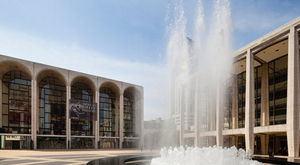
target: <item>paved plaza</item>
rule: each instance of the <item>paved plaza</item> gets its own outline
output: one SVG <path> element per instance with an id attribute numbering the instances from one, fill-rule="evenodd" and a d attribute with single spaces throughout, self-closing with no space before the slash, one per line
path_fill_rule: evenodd
<path id="1" fill-rule="evenodd" d="M 127 150 L 122 150 L 0 150 L 0 164 L 3 165 L 86 165 L 89 161 L 101 158 L 125 155 L 139 155 L 151 153 L 151 152 L 146 150 L 142 152 L 139 150 Z"/>

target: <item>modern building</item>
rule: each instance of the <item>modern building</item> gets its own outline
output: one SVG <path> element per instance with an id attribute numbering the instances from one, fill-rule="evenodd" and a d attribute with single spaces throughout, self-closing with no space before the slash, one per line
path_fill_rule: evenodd
<path id="1" fill-rule="evenodd" d="M 179 141 L 178 136 L 179 131 L 176 130 L 176 126 L 173 119 L 172 118 L 164 120 L 159 117 L 154 120 L 144 121 L 144 132 L 143 130 L 144 136 L 144 148 L 147 149 L 160 149 L 164 147 L 168 147 L 170 146 L 174 147 L 179 145 Z"/>
<path id="2" fill-rule="evenodd" d="M 177 122 L 181 138 L 181 145 L 186 145 L 187 141 L 191 142 L 196 146 L 202 146 L 213 145 L 230 147 L 234 145 L 238 148 L 250 149 L 255 154 L 268 154 L 268 151 L 272 151 L 276 155 L 284 154 L 293 157 L 299 157 L 300 105 L 300 63 L 299 59 L 300 29 L 300 17 L 263 36 L 238 50 L 234 53 L 234 72 L 233 77 L 228 89 L 227 97 L 221 100 L 223 109 L 217 111 L 217 104 L 206 103 L 202 101 L 195 101 L 198 99 L 188 98 L 193 101 L 190 110 L 186 110 L 184 95 L 178 94 L 178 99 L 175 98 L 175 103 L 183 113 L 172 114 Z M 184 126 L 181 126 L 184 120 L 179 117 L 190 117 L 189 112 L 193 116 L 192 123 L 184 122 Z M 201 82 L 201 77 L 195 74 L 189 81 L 194 80 L 197 82 Z M 204 112 L 198 110 L 204 106 L 210 107 L 208 111 Z M 194 89 L 194 97 L 199 96 L 201 91 Z M 208 105 L 201 105 L 203 103 Z"/>
<path id="3" fill-rule="evenodd" d="M 83 149 L 124 148 L 138 148 L 143 142 L 143 115 L 144 117 L 143 87 L 141 86 L 87 74 L 28 61 L 0 55 L 0 143 L 1 149 Z"/>

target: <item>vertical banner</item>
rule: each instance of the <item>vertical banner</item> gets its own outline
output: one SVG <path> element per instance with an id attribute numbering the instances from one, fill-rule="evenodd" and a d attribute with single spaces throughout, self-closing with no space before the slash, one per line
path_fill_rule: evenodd
<path id="1" fill-rule="evenodd" d="M 70 108 L 69 110 L 70 114 L 70 118 L 75 119 L 82 119 L 90 121 L 96 121 L 97 119 L 97 103 L 94 103 L 81 100 L 70 99 L 69 102 Z"/>

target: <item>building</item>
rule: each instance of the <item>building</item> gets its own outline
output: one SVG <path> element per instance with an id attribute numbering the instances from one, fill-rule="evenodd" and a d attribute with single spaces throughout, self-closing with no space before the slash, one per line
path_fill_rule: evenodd
<path id="1" fill-rule="evenodd" d="M 143 130 L 144 136 L 144 148 L 147 149 L 160 149 L 164 147 L 168 147 L 173 146 L 171 147 L 177 146 L 179 145 L 179 141 L 178 136 L 179 131 L 176 130 L 176 126 L 174 122 L 174 119 L 170 119 L 162 120 L 161 118 L 157 118 L 154 120 L 144 121 L 144 132 Z"/>
<path id="2" fill-rule="evenodd" d="M 195 97 L 201 95 L 201 91 L 192 85 L 191 89 L 195 92 L 191 98 L 192 105 L 189 109 L 194 116 L 191 123 L 181 126 L 180 121 L 186 121 L 182 117 L 190 116 L 186 108 L 184 98 L 177 99 L 182 103 L 177 103 L 180 110 L 184 112 L 173 115 L 180 124 L 176 127 L 180 130 L 181 141 L 181 145 L 186 145 L 187 141 L 192 141 L 193 145 L 198 146 L 216 145 L 229 147 L 234 145 L 238 148 L 250 149 L 255 154 L 268 154 L 268 151 L 273 151 L 275 155 L 284 154 L 293 157 L 299 157 L 300 93 L 300 68 L 299 53 L 300 17 L 237 50 L 234 55 L 234 73 L 231 84 L 229 85 L 227 97 L 222 101 L 216 102 L 223 105 L 221 111 L 217 111 L 218 107 L 204 101 L 196 101 Z M 201 81 L 201 76 L 195 75 L 188 80 L 197 82 Z M 197 110 L 201 107 L 213 107 L 208 111 L 205 112 Z M 179 95 L 178 97 L 184 97 L 184 95 Z M 283 151 L 284 147 L 288 150 Z"/>
<path id="3" fill-rule="evenodd" d="M 0 75 L 1 79 L 0 84 L 0 143 L 1 149 L 80 149 L 93 148 L 97 149 L 108 148 L 138 148 L 143 142 L 143 120 L 144 112 L 143 93 L 143 87 L 141 86 L 69 70 L 5 56 L 0 55 Z"/>

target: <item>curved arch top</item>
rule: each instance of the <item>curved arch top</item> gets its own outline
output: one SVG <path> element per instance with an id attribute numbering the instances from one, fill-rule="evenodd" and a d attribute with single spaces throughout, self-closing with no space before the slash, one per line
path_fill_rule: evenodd
<path id="1" fill-rule="evenodd" d="M 110 89 L 117 95 L 115 96 L 119 96 L 121 92 L 120 89 L 115 83 L 110 81 L 105 81 L 107 82 L 103 82 L 100 86 L 99 90 L 100 92 L 100 88 L 105 87 Z"/>
<path id="2" fill-rule="evenodd" d="M 32 74 L 28 68 L 29 67 L 27 67 L 23 64 L 19 62 L 10 60 L 5 60 L 7 61 L 1 61 L 0 64 L 0 69 L 1 67 L 0 74 L 1 78 L 2 78 L 4 74 L 10 71 L 17 70 L 24 72 L 30 76 L 32 79 Z"/>
<path id="3" fill-rule="evenodd" d="M 70 85 L 71 87 L 74 83 L 79 82 L 84 83 L 88 85 L 92 90 L 95 94 L 96 89 L 95 84 L 89 77 L 83 76 L 77 76 L 73 78 L 70 82 L 71 82 Z"/>
<path id="4" fill-rule="evenodd" d="M 62 81 L 64 85 L 67 85 L 67 81 L 66 79 L 61 72 L 51 69 L 42 69 L 44 70 L 40 70 L 36 75 L 36 79 L 38 83 L 43 79 L 47 77 L 53 77 L 57 78 Z"/>

